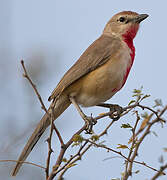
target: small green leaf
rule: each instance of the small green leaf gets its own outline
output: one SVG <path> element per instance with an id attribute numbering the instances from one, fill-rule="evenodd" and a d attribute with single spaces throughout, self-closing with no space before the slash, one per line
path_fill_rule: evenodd
<path id="1" fill-rule="evenodd" d="M 138 94 L 141 93 L 141 89 L 134 89 L 133 92 L 134 94 Z"/>
<path id="2" fill-rule="evenodd" d="M 144 118 L 144 119 L 149 117 L 148 113 L 146 112 L 145 112 L 141 114 L 141 117 Z"/>
<path id="3" fill-rule="evenodd" d="M 138 170 L 133 173 L 137 174 L 141 171 Z"/>
<path id="4" fill-rule="evenodd" d="M 69 164 L 65 167 L 70 168 L 77 165 L 76 163 L 71 163 Z"/>
<path id="5" fill-rule="evenodd" d="M 139 94 L 135 94 L 131 96 L 134 97 L 140 97 L 140 99 L 143 94 L 141 93 Z"/>
<path id="6" fill-rule="evenodd" d="M 144 95 L 141 99 L 141 101 L 149 97 L 150 97 L 150 95 L 146 95 L 148 94 Z"/>
<path id="7" fill-rule="evenodd" d="M 63 157 L 62 162 L 67 162 L 67 160 L 68 159 L 64 158 Z"/>
<path id="8" fill-rule="evenodd" d="M 155 101 L 155 106 L 154 104 L 153 108 L 160 106 L 163 106 L 162 101 L 161 99 L 155 99 L 154 103 Z"/>
<path id="9" fill-rule="evenodd" d="M 131 100 L 128 105 L 128 106 L 136 102 L 135 100 Z"/>
<path id="10" fill-rule="evenodd" d="M 143 95 L 142 90 L 143 87 L 139 88 L 141 89 L 135 89 L 134 88 L 132 97 L 136 97 L 137 98 L 136 101 L 139 101 L 141 99 L 142 95 Z"/>
<path id="11" fill-rule="evenodd" d="M 80 135 L 75 135 L 73 138 L 73 142 L 78 142 L 79 143 L 83 142 L 83 137 Z"/>
<path id="12" fill-rule="evenodd" d="M 72 144 L 72 147 L 80 145 L 81 143 L 76 142 Z"/>
<path id="13" fill-rule="evenodd" d="M 123 124 L 122 123 L 121 128 L 132 128 L 132 126 L 128 123 L 127 124 Z"/>
<path id="14" fill-rule="evenodd" d="M 128 146 L 127 145 L 119 144 L 118 145 L 117 149 L 128 149 Z"/>
<path id="15" fill-rule="evenodd" d="M 99 140 L 99 136 L 97 135 L 92 135 L 91 138 L 92 142 L 93 140 L 94 142 Z"/>

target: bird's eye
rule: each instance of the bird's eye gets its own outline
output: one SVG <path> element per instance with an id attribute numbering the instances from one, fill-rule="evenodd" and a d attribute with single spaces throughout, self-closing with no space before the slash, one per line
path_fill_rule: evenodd
<path id="1" fill-rule="evenodd" d="M 120 22 L 124 22 L 125 21 L 125 17 L 120 17 L 119 20 Z"/>

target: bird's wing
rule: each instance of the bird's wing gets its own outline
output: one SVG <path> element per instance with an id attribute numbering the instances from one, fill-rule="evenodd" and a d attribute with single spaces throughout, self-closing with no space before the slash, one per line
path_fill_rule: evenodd
<path id="1" fill-rule="evenodd" d="M 105 63 L 109 60 L 112 55 L 113 57 L 115 53 L 117 53 L 121 45 L 120 46 L 120 42 L 119 38 L 117 38 L 105 35 L 102 35 L 95 41 L 91 44 L 81 56 L 75 64 L 68 70 L 52 93 L 48 100 L 50 101 L 55 98 L 59 96 L 66 88 L 77 80 L 81 78 L 81 77 L 94 70 Z"/>

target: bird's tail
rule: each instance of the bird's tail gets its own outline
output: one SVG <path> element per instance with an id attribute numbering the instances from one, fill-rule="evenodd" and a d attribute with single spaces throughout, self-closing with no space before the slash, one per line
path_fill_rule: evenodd
<path id="1" fill-rule="evenodd" d="M 47 114 L 45 114 L 40 121 L 37 126 L 33 133 L 29 139 L 22 152 L 18 159 L 18 161 L 14 169 L 13 170 L 11 175 L 14 176 L 17 174 L 24 161 L 25 161 L 27 157 L 30 153 L 40 138 L 46 129 L 50 124 L 50 119 L 49 119 Z M 61 95 L 57 101 L 56 104 L 54 111 L 54 117 L 55 119 L 59 117 L 68 107 L 71 104 L 67 96 L 65 96 Z"/>

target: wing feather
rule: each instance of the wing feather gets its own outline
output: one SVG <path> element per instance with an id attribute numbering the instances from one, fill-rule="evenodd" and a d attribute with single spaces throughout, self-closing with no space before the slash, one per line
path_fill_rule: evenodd
<path id="1" fill-rule="evenodd" d="M 81 77 L 94 70 L 108 61 L 108 59 L 117 52 L 120 47 L 120 39 L 118 38 L 105 35 L 102 35 L 95 41 L 91 44 L 81 56 L 78 60 L 65 74 L 52 93 L 48 100 L 50 101 L 51 100 L 59 96 L 66 88 L 77 80 L 81 78 Z"/>

